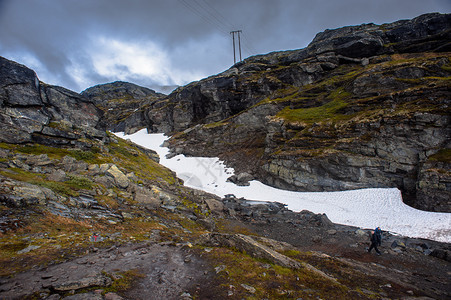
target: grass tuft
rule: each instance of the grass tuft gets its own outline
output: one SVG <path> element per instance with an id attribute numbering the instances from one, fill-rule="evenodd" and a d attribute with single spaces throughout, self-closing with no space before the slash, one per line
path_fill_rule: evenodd
<path id="1" fill-rule="evenodd" d="M 439 150 L 437 153 L 429 157 L 430 160 L 435 161 L 449 163 L 451 163 L 451 149 L 449 148 L 446 148 Z"/>

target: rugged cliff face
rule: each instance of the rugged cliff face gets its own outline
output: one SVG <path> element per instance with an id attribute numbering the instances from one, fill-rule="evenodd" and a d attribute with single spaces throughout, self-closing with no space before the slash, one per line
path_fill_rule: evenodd
<path id="1" fill-rule="evenodd" d="M 146 112 L 149 122 L 148 127 L 155 131 L 171 132 L 175 134 L 171 143 L 174 153 L 213 155 L 223 157 L 238 170 L 251 172 L 266 183 L 283 188 L 308 191 L 326 191 L 373 187 L 399 187 L 403 192 L 404 200 L 415 207 L 428 210 L 451 211 L 450 159 L 449 94 L 451 35 L 451 15 L 429 14 L 412 19 L 383 25 L 367 24 L 326 31 L 318 34 L 306 49 L 272 53 L 249 58 L 225 72 L 178 89 L 167 98 L 150 106 Z"/>
<path id="2" fill-rule="evenodd" d="M 90 138 L 101 139 L 105 137 L 105 132 L 100 123 L 102 113 L 92 102 L 76 93 L 61 87 L 47 85 L 39 81 L 34 71 L 24 66 L 0 57 L 0 122 L 1 126 L 0 137 L 0 142 L 16 143 L 37 142 L 49 145 L 67 145 L 84 144 L 80 142 L 82 138 Z"/>
<path id="3" fill-rule="evenodd" d="M 113 132 L 126 132 L 127 134 L 136 132 L 136 130 L 146 127 L 149 122 L 144 113 L 151 104 L 167 96 L 147 88 L 138 86 L 131 83 L 116 81 L 116 82 L 94 86 L 83 91 L 81 95 L 91 100 L 99 108 L 104 112 L 101 122 L 107 129 Z"/>

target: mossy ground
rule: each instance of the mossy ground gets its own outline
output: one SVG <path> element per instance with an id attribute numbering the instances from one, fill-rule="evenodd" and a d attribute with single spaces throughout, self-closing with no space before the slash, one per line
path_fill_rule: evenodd
<path id="1" fill-rule="evenodd" d="M 113 143 L 109 144 L 109 153 L 105 156 L 104 160 L 112 162 L 113 160 L 117 165 L 135 173 L 135 175 L 141 178 L 157 182 L 164 182 L 170 185 L 174 185 L 178 183 L 178 180 L 173 172 L 154 161 L 141 151 L 133 144 L 122 139 L 117 138 L 118 144 Z"/>
<path id="2" fill-rule="evenodd" d="M 322 277 L 306 268 L 292 269 L 273 264 L 267 261 L 254 258 L 245 253 L 226 248 L 211 248 L 208 253 L 208 258 L 217 270 L 223 287 L 220 292 L 219 298 L 227 298 L 227 292 L 232 299 L 300 299 L 378 299 L 382 298 L 381 282 L 374 278 L 370 277 L 351 268 L 347 265 L 332 258 L 320 258 L 313 256 L 307 252 L 291 251 L 283 253 L 301 262 L 309 263 L 321 270 L 337 278 L 337 282 Z M 246 286 L 252 287 L 256 291 L 249 291 Z"/>
<path id="3" fill-rule="evenodd" d="M 9 167 L 9 158 L 4 158 L 0 173 L 5 178 L 49 188 L 62 200 L 61 204 L 70 205 L 69 197 L 78 197 L 82 192 L 103 191 L 93 197 L 101 205 L 116 214 L 128 213 L 132 217 L 112 222 L 100 217 L 81 219 L 75 217 L 64 217 L 53 214 L 42 205 L 19 208 L 1 206 L 0 214 L 5 225 L 0 234 L 0 276 L 9 276 L 36 266 L 41 266 L 62 261 L 74 256 L 83 254 L 86 249 L 94 245 L 91 241 L 92 234 L 96 232 L 103 236 L 102 240 L 95 243 L 95 247 L 106 247 L 114 243 L 129 242 L 139 242 L 149 240 L 152 230 L 160 231 L 160 240 L 179 240 L 188 234 L 200 234 L 204 228 L 179 214 L 168 212 L 162 209 L 149 210 L 136 204 L 129 193 L 118 188 L 109 189 L 93 180 L 88 171 L 82 171 L 75 173 L 66 173 L 67 177 L 64 182 L 48 180 L 47 174 L 17 167 Z M 169 187 L 182 198 L 184 191 L 174 173 L 156 162 L 132 143 L 110 135 L 112 142 L 105 145 L 99 145 L 93 142 L 87 150 L 76 150 L 35 144 L 19 145 L 1 143 L 0 147 L 9 151 L 10 158 L 18 154 L 28 156 L 46 154 L 56 169 L 64 156 L 70 156 L 79 161 L 94 164 L 112 163 L 129 173 L 133 172 L 138 179 L 136 183 Z M 207 210 L 203 212 L 196 203 L 190 200 L 188 192 L 180 203 L 184 210 L 193 211 L 194 214 L 208 214 Z M 23 254 L 19 252 L 29 246 L 39 247 Z M 170 226 L 161 224 L 174 224 Z"/>
<path id="4" fill-rule="evenodd" d="M 98 218 L 81 220 L 55 215 L 38 208 L 27 210 L 26 214 L 18 209 L 3 208 L 11 213 L 20 217 L 20 223 L 15 225 L 4 233 L 0 233 L 0 276 L 11 276 L 18 272 L 22 272 L 34 267 L 43 267 L 49 264 L 57 263 L 84 254 L 86 250 L 92 247 L 103 248 L 122 243 L 138 243 L 147 241 L 160 242 L 170 241 L 175 243 L 187 240 L 192 240 L 206 232 L 203 226 L 185 217 L 181 214 L 174 213 L 161 209 L 146 213 L 140 208 L 129 208 L 125 211 L 134 216 L 113 224 Z M 20 253 L 20 251 L 30 246 L 37 246 L 37 248 L 25 253 Z M 92 237 L 95 232 L 100 236 L 98 240 L 94 242 Z M 153 232 L 158 232 L 156 241 L 152 236 Z"/>
<path id="5" fill-rule="evenodd" d="M 92 225 L 88 222 L 84 221 L 79 221 L 50 214 L 38 209 L 35 210 L 27 210 L 27 214 L 21 214 L 20 210 L 14 213 L 21 216 L 21 225 L 5 233 L 0 234 L 0 269 L 1 271 L 0 276 L 10 276 L 17 272 L 23 271 L 33 267 L 44 266 L 50 263 L 54 263 L 62 261 L 74 255 L 79 255 L 89 246 L 88 237 L 92 229 Z M 35 246 L 39 248 L 24 253 L 19 252 L 30 246 Z"/>

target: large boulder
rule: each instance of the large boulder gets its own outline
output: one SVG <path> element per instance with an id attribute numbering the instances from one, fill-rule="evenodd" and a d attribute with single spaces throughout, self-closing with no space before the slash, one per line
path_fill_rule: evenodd
<path id="1" fill-rule="evenodd" d="M 120 188 L 124 189 L 128 187 L 130 183 L 130 181 L 126 175 L 115 165 L 111 165 L 106 171 L 106 174 L 110 176 L 114 179 L 115 184 Z"/>

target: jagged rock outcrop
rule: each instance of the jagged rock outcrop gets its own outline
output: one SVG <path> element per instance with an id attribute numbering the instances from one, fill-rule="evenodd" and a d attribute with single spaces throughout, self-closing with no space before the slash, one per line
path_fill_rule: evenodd
<path id="1" fill-rule="evenodd" d="M 64 88 L 45 84 L 39 81 L 35 72 L 22 65 L 0 57 L 0 122 L 2 129 L 0 133 L 0 141 L 11 143 L 37 142 L 49 145 L 75 145 L 82 137 L 100 139 L 105 138 L 105 132 L 100 124 L 102 113 L 90 100 Z"/>
<path id="2" fill-rule="evenodd" d="M 120 132 L 133 133 L 141 128 L 146 127 L 149 122 L 144 112 L 151 104 L 164 98 L 166 95 L 154 91 L 150 89 L 126 82 L 117 81 L 115 82 L 98 85 L 88 88 L 80 94 L 92 101 L 105 113 L 101 121 L 107 129 L 113 132 Z"/>
<path id="3" fill-rule="evenodd" d="M 442 52 L 451 51 L 451 46 L 449 42 L 451 21 L 450 15 L 436 14 L 426 14 L 411 20 L 405 20 L 383 25 L 368 24 L 345 27 L 333 30 L 327 30 L 318 34 L 307 48 L 273 53 L 251 57 L 235 65 L 230 69 L 222 73 L 188 85 L 175 91 L 170 95 L 166 107 L 156 104 L 148 109 L 147 113 L 154 129 L 159 132 L 163 129 L 177 132 L 198 124 L 217 122 L 244 110 L 255 104 L 272 93 L 289 85 L 300 87 L 318 80 L 328 71 L 336 68 L 341 64 L 351 63 L 367 65 L 370 57 L 398 53 L 419 53 L 427 51 L 437 51 Z M 160 118 L 162 109 L 168 118 Z M 280 68 L 291 64 L 292 68 Z"/>
<path id="4" fill-rule="evenodd" d="M 307 48 L 251 57 L 235 65 L 225 72 L 177 89 L 163 101 L 156 102 L 147 109 L 148 127 L 155 131 L 176 133 L 171 142 L 171 148 L 189 155 L 209 155 L 222 157 L 239 172 L 248 172 L 265 182 L 278 187 L 304 191 L 325 191 L 375 187 L 397 187 L 401 189 L 406 202 L 418 208 L 451 212 L 450 197 L 449 150 L 450 146 L 449 89 L 451 38 L 451 14 L 427 14 L 416 18 L 382 25 L 368 24 L 346 27 L 319 33 Z M 439 170 L 429 166 L 438 160 Z"/>

